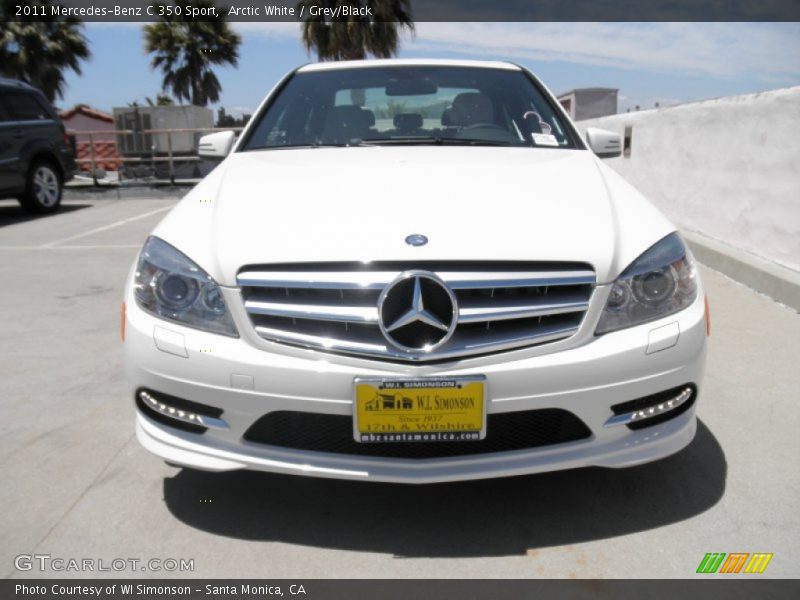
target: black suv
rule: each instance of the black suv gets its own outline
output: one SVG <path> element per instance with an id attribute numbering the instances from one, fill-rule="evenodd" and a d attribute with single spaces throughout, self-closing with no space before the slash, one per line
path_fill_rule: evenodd
<path id="1" fill-rule="evenodd" d="M 36 213 L 54 212 L 60 204 L 64 182 L 72 178 L 75 171 L 75 156 L 64 126 L 54 109 L 40 91 L 21 81 L 0 78 L 0 198 L 17 197 L 25 210 Z"/>

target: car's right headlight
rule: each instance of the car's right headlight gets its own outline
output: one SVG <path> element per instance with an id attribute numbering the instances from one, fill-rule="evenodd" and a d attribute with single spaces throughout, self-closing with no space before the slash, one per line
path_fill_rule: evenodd
<path id="1" fill-rule="evenodd" d="M 693 260 L 684 243 L 677 233 L 672 233 L 655 244 L 627 267 L 614 283 L 596 330 L 597 335 L 637 325 L 673 314 L 691 305 L 697 296 L 696 271 Z"/>
<path id="2" fill-rule="evenodd" d="M 202 330 L 234 337 L 239 336 L 218 285 L 203 269 L 175 248 L 157 237 L 150 236 L 147 240 L 140 254 L 135 275 L 135 297 L 138 305 L 155 316 Z"/>

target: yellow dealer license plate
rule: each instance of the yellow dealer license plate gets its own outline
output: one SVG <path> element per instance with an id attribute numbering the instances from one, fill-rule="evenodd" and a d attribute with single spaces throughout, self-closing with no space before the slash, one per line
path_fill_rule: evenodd
<path id="1" fill-rule="evenodd" d="M 448 378 L 394 379 L 359 378 L 355 379 L 354 426 L 354 437 L 357 442 L 370 443 L 390 442 L 475 441 L 485 438 L 485 377 L 481 376 Z"/>

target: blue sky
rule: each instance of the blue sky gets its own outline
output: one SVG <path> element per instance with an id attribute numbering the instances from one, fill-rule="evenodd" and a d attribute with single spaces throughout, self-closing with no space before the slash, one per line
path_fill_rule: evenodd
<path id="1" fill-rule="evenodd" d="M 424 57 L 506 59 L 528 66 L 555 94 L 577 87 L 599 86 L 620 88 L 620 111 L 639 105 L 642 109 L 708 98 L 800 85 L 800 24 L 707 23 L 418 23 L 415 36 L 404 36 L 399 57 Z M 58 103 L 61 108 L 84 102 L 104 110 L 158 94 L 162 75 L 149 69 L 149 58 L 143 51 L 141 24 L 127 23 L 110 24 L 88 23 L 85 30 L 94 57 L 83 65 L 83 75 L 68 74 L 66 96 Z M 251 111 L 280 76 L 297 66 L 312 60 L 299 43 L 299 25 L 292 23 L 233 23 L 243 37 L 239 68 L 220 68 L 217 72 L 223 87 L 221 103 L 232 114 Z"/>

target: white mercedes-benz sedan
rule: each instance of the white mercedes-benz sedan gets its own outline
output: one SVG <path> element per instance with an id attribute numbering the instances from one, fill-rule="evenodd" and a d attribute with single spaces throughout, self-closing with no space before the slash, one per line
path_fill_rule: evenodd
<path id="1" fill-rule="evenodd" d="M 233 132 L 218 132 L 200 139 L 200 155 L 223 159 L 155 228 L 130 271 L 123 308 L 123 334 L 128 377 L 137 412 L 137 437 L 145 448 L 173 464 L 213 471 L 246 469 L 356 480 L 421 483 L 508 476 L 587 466 L 629 467 L 671 455 L 689 444 L 696 431 L 695 409 L 704 369 L 708 314 L 693 257 L 672 223 L 599 159 L 620 154 L 620 136 L 592 128 L 582 137 L 550 92 L 529 71 L 510 63 L 433 60 L 377 60 L 306 65 L 290 73 L 270 92 L 238 139 Z"/>

